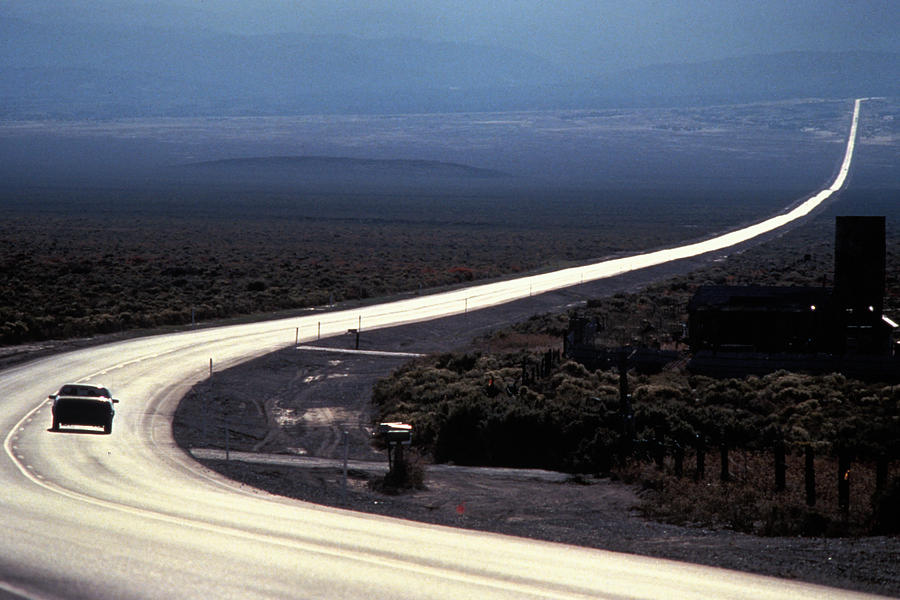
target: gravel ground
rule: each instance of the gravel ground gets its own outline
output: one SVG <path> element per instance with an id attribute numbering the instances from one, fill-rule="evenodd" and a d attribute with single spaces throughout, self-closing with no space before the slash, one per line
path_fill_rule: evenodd
<path id="1" fill-rule="evenodd" d="M 204 465 L 247 485 L 307 501 L 407 519 L 704 564 L 900 598 L 900 537 L 832 538 L 762 538 L 728 531 L 675 526 L 644 519 L 635 508 L 641 500 L 637 488 L 613 481 L 580 476 L 552 482 L 528 472 L 460 469 L 426 466 L 425 489 L 397 495 L 379 494 L 370 484 L 379 477 L 368 468 L 350 468 L 345 492 L 341 469 L 325 465 L 297 466 L 202 458 Z M 327 352 L 313 349 L 288 349 L 215 374 L 213 388 L 206 382 L 197 385 L 182 401 L 172 424 L 177 442 L 185 449 L 224 449 L 226 412 L 231 450 L 288 456 L 343 459 L 346 430 L 348 457 L 354 461 L 378 462 L 386 472 L 386 455 L 372 447 L 369 400 L 374 382 L 410 358 L 403 356 Z M 445 351 L 462 347 L 476 335 L 540 312 L 565 307 L 599 294 L 633 290 L 661 274 L 657 271 L 604 283 L 588 285 L 500 307 L 438 321 L 362 333 L 359 349 L 408 353 Z M 356 342 L 350 335 L 317 342 L 322 348 L 350 348 Z"/>

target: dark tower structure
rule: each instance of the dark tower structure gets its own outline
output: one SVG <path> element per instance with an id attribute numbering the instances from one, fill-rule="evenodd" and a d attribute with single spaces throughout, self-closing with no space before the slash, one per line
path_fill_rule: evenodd
<path id="1" fill-rule="evenodd" d="M 836 220 L 834 293 L 839 305 L 848 310 L 874 313 L 881 319 L 885 289 L 886 248 L 885 243 L 885 216 L 838 216 Z"/>
<path id="2" fill-rule="evenodd" d="M 882 318 L 886 263 L 885 236 L 885 216 L 838 216 L 836 220 L 834 296 L 838 309 L 843 311 L 846 339 L 845 351 L 853 353 L 877 354 L 885 351 L 884 344 L 889 345 L 889 337 L 886 339 Z"/>

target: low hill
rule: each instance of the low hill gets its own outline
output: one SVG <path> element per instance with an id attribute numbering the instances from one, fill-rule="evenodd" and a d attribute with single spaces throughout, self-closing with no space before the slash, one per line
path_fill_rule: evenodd
<path id="1" fill-rule="evenodd" d="M 273 157 L 248 157 L 189 163 L 170 168 L 166 173 L 171 177 L 194 183 L 245 184 L 252 185 L 329 186 L 401 185 L 439 181 L 443 183 L 460 183 L 501 181 L 512 176 L 502 172 L 457 163 L 428 160 L 388 159 L 376 159 L 330 156 L 277 156 Z"/>

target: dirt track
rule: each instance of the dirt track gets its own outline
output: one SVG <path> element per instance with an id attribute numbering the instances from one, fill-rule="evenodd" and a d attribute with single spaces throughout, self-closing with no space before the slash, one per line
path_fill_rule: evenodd
<path id="1" fill-rule="evenodd" d="M 490 471 L 474 474 L 470 470 L 428 469 L 425 490 L 393 497 L 370 490 L 371 470 L 351 467 L 345 495 L 341 469 L 329 466 L 292 466 L 204 459 L 203 464 L 247 485 L 308 501 L 410 519 L 685 561 L 900 597 L 900 539 L 893 537 L 853 539 L 761 538 L 731 532 L 668 525 L 646 520 L 634 509 L 640 499 L 635 488 L 605 479 L 573 478 L 562 484 Z M 184 399 L 175 416 L 174 433 L 183 448 L 224 448 L 224 414 L 228 412 L 229 448 L 236 451 L 342 459 L 344 454 L 343 431 L 347 431 L 350 460 L 379 462 L 386 471 L 386 456 L 371 447 L 369 400 L 375 380 L 410 358 L 288 349 L 216 374 L 214 389 L 202 382 Z M 438 321 L 362 333 L 359 349 L 409 353 L 446 351 L 466 345 L 474 336 L 537 313 L 572 305 L 585 297 L 637 289 L 650 280 L 695 267 L 691 263 L 583 286 L 488 310 Z M 323 340 L 316 345 L 328 348 L 350 348 L 355 340 L 348 336 Z M 200 410 L 208 410 L 206 432 L 201 425 Z"/>

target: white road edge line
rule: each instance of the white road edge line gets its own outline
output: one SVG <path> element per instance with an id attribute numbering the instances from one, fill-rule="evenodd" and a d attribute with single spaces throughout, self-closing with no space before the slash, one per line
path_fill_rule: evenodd
<path id="1" fill-rule="evenodd" d="M 51 597 L 46 596 L 36 595 L 33 593 L 8 583 L 0 581 L 0 591 L 28 600 L 44 600 Z"/>

